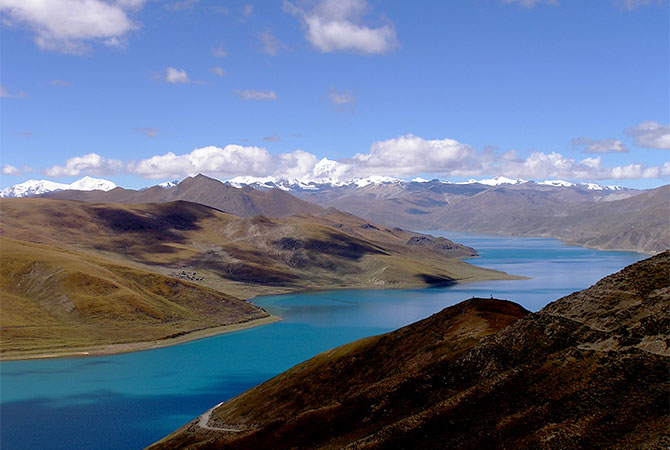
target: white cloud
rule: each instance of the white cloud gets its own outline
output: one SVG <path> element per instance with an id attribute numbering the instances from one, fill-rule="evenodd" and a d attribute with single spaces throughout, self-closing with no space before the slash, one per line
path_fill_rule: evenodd
<path id="1" fill-rule="evenodd" d="M 278 98 L 275 92 L 271 90 L 269 91 L 245 90 L 235 90 L 234 92 L 241 98 L 245 100 L 273 101 L 277 100 Z"/>
<path id="2" fill-rule="evenodd" d="M 662 124 L 652 121 L 645 121 L 636 125 L 635 127 L 625 130 L 626 134 L 630 135 L 635 141 L 638 146 L 646 148 L 665 149 L 670 149 L 670 124 Z"/>
<path id="3" fill-rule="evenodd" d="M 613 138 L 600 140 L 594 140 L 588 137 L 581 136 L 583 137 L 576 138 L 571 141 L 572 147 L 579 149 L 585 153 L 623 153 L 628 152 L 628 149 L 624 143 Z"/>
<path id="4" fill-rule="evenodd" d="M 118 0 L 114 1 L 88 0 L 0 0 L 0 11 L 5 12 L 5 24 L 27 27 L 35 33 L 35 43 L 42 49 L 77 54 L 86 53 L 90 49 L 89 42 L 100 42 L 109 46 L 117 46 L 122 45 L 127 34 L 140 27 L 128 17 L 128 13 L 136 11 L 143 6 L 145 0 Z"/>
<path id="5" fill-rule="evenodd" d="M 71 176 L 77 176 L 82 174 L 97 175 L 108 175 L 119 171 L 122 167 L 122 162 L 117 160 L 109 159 L 103 157 L 95 153 L 90 153 L 85 155 L 71 158 L 67 160 L 64 166 L 60 166 L 56 165 L 43 171 L 48 176 L 56 177 Z"/>
<path id="6" fill-rule="evenodd" d="M 26 97 L 26 96 L 25 92 L 21 91 L 16 92 L 18 93 L 13 94 L 4 88 L 4 86 L 0 85 L 0 98 L 21 98 Z"/>
<path id="7" fill-rule="evenodd" d="M 611 167 L 604 165 L 601 156 L 590 156 L 579 161 L 558 153 L 535 152 L 526 157 L 521 157 L 513 150 L 500 153 L 488 148 L 477 150 L 470 146 L 452 139 L 427 139 L 409 134 L 392 139 L 374 142 L 368 152 L 357 153 L 354 157 L 337 160 L 318 158 L 315 154 L 302 150 L 273 155 L 265 147 L 228 145 L 222 148 L 214 146 L 195 149 L 189 153 L 178 155 L 172 152 L 126 163 L 125 172 L 151 179 L 175 179 L 200 173 L 223 179 L 241 176 L 285 178 L 321 182 L 345 182 L 356 178 L 373 176 L 414 177 L 423 173 L 442 177 L 498 176 L 539 180 L 548 179 L 583 180 L 588 181 L 620 179 L 665 178 L 670 177 L 670 161 L 661 166 L 649 166 L 639 163 Z M 121 161 L 109 160 L 95 154 L 68 159 L 64 166 L 54 166 L 44 172 L 51 176 L 70 176 L 82 173 L 105 174 L 117 171 L 122 167 Z M 274 141 L 278 136 L 267 138 Z"/>
<path id="8" fill-rule="evenodd" d="M 226 70 L 221 67 L 212 67 L 208 69 L 209 72 L 219 77 L 223 77 L 227 74 Z"/>
<path id="9" fill-rule="evenodd" d="M 381 54 L 397 48 L 396 32 L 391 24 L 387 24 L 376 27 L 369 27 L 362 24 L 362 19 L 369 8 L 368 3 L 364 0 L 321 0 L 308 10 L 302 9 L 287 1 L 284 2 L 284 9 L 289 12 L 301 18 L 305 27 L 307 40 L 320 51 L 326 53 L 338 51 L 349 51 L 364 54 Z"/>
<path id="10" fill-rule="evenodd" d="M 285 50 L 291 50 L 288 46 L 273 35 L 271 29 L 267 29 L 258 35 L 258 38 L 261 43 L 262 47 L 262 52 L 269 55 L 273 56 L 277 55 L 280 51 Z"/>
<path id="11" fill-rule="evenodd" d="M 5 164 L 3 168 L 2 169 L 2 174 L 7 175 L 17 176 L 21 176 L 24 174 L 19 169 L 9 164 Z"/>
<path id="12" fill-rule="evenodd" d="M 126 171 L 151 179 L 174 179 L 202 173 L 217 177 L 230 177 L 243 175 L 262 176 L 272 171 L 274 167 L 274 159 L 266 149 L 257 147 L 247 147 L 236 145 L 228 145 L 223 148 L 212 146 L 196 149 L 186 155 L 176 155 L 172 152 L 127 164 Z"/>
<path id="13" fill-rule="evenodd" d="M 356 171 L 361 175 L 372 175 L 407 176 L 425 173 L 449 174 L 453 175 L 470 173 L 481 169 L 481 163 L 477 161 L 475 149 L 452 139 L 428 140 L 410 134 L 396 138 L 383 141 L 374 142 L 371 146 L 369 153 L 364 154 L 358 153 L 351 159 Z"/>
<path id="14" fill-rule="evenodd" d="M 338 106 L 352 104 L 356 104 L 356 95 L 349 90 L 340 91 L 333 89 L 331 89 L 328 94 L 329 99 L 333 105 Z"/>
<path id="15" fill-rule="evenodd" d="M 223 58 L 229 55 L 223 46 L 224 45 L 220 45 L 217 47 L 212 47 L 211 51 L 213 56 L 216 58 Z"/>
<path id="16" fill-rule="evenodd" d="M 184 69 L 177 69 L 173 67 L 168 67 L 165 72 L 164 78 L 166 82 L 173 84 L 181 84 L 190 83 L 191 81 L 188 76 Z"/>

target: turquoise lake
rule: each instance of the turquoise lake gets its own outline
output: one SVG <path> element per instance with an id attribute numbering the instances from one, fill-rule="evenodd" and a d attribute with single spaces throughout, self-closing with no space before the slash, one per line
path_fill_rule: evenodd
<path id="1" fill-rule="evenodd" d="M 165 348 L 105 357 L 73 358 L 0 363 L 0 448 L 5 449 L 139 449 L 159 439 L 218 403 L 238 394 L 322 351 L 363 337 L 389 331 L 423 318 L 472 296 L 501 298 L 512 300 L 533 311 L 562 296 L 588 287 L 601 278 L 645 257 L 641 254 L 629 252 L 606 252 L 569 246 L 552 239 L 507 237 L 461 233 L 431 232 L 476 248 L 482 257 L 470 259 L 470 263 L 532 278 L 528 280 L 495 281 L 460 284 L 448 287 L 410 290 L 390 290 L 334 291 L 258 298 L 253 302 L 284 318 L 281 322 Z"/>

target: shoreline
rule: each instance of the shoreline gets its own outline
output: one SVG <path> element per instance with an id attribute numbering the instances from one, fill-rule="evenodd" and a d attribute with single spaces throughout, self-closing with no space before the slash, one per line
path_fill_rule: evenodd
<path id="1" fill-rule="evenodd" d="M 0 362 L 21 361 L 43 359 L 85 357 L 106 356 L 168 347 L 206 338 L 257 327 L 281 321 L 281 317 L 270 315 L 269 316 L 244 322 L 191 331 L 176 337 L 159 339 L 157 340 L 105 345 L 65 350 L 61 352 L 0 356 Z"/>
<path id="2" fill-rule="evenodd" d="M 269 316 L 244 322 L 191 331 L 176 337 L 169 337 L 156 340 L 102 345 L 90 347 L 81 347 L 47 353 L 0 355 L 0 362 L 21 361 L 45 359 L 106 356 L 154 349 L 172 346 L 232 332 L 239 331 L 277 322 L 283 320 L 280 316 Z M 284 292 L 268 292 L 246 298 L 246 301 L 251 302 L 258 297 L 278 295 L 290 295 L 322 292 L 334 290 L 394 290 L 417 289 L 431 289 L 445 287 L 452 284 L 463 284 L 482 281 L 498 281 L 520 279 L 529 279 L 529 277 L 514 275 L 493 269 L 487 269 L 492 272 L 496 272 L 502 276 L 479 279 L 456 279 L 452 282 L 444 285 L 427 286 L 423 283 L 372 284 L 353 287 L 349 286 L 334 286 L 324 287 L 310 286 Z"/>

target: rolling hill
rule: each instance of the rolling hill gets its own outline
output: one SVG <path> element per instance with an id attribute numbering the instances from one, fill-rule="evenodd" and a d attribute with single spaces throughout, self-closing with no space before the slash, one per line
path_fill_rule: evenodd
<path id="1" fill-rule="evenodd" d="M 476 255 L 475 250 L 442 238 L 382 227 L 334 210 L 275 219 L 264 216 L 240 218 L 200 204 L 182 201 L 144 204 L 113 204 L 33 198 L 0 200 L 0 250 L 2 254 L 2 316 L 2 355 L 36 352 L 153 340 L 192 331 L 267 317 L 265 312 L 242 300 L 261 294 L 332 288 L 393 288 L 436 285 L 480 279 L 506 279 L 510 275 L 469 265 L 458 258 Z"/>
<path id="2" fill-rule="evenodd" d="M 298 448 L 322 449 L 331 448 L 374 449 L 418 448 L 613 449 L 644 448 L 666 448 L 670 443 L 667 426 L 670 415 L 667 368 L 670 361 L 667 331 L 670 324 L 670 251 L 630 266 L 603 279 L 590 288 L 559 299 L 537 313 L 529 313 L 512 302 L 488 299 L 472 299 L 448 308 L 428 318 L 387 334 L 368 338 L 322 353 L 233 399 L 219 405 L 152 446 L 151 450 L 185 448 L 211 449 Z"/>

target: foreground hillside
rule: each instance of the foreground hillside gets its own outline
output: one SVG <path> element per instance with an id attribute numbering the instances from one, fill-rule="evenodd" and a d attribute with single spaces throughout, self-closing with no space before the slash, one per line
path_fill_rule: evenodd
<path id="1" fill-rule="evenodd" d="M 510 278 L 507 274 L 471 266 L 457 258 L 476 255 L 474 250 L 442 238 L 382 227 L 334 210 L 279 219 L 263 217 L 241 218 L 199 204 L 186 202 L 125 205 L 29 198 L 0 200 L 0 248 L 2 252 L 2 316 L 2 356 L 15 355 L 159 339 L 192 331 L 256 320 L 269 315 L 241 299 L 261 294 L 299 291 L 305 289 L 426 286 L 472 280 Z"/>
<path id="2" fill-rule="evenodd" d="M 394 332 L 357 341 L 319 355 L 221 405 L 149 448 L 156 449 L 197 448 L 255 449 L 312 448 L 448 448 L 459 449 L 496 448 L 534 449 L 543 448 L 666 448 L 670 443 L 667 426 L 670 419 L 668 368 L 670 357 L 667 334 L 670 324 L 670 251 L 630 266 L 583 291 L 569 295 L 532 314 L 508 301 L 472 299 Z"/>

